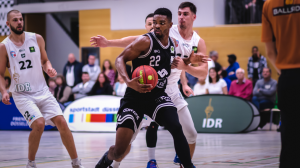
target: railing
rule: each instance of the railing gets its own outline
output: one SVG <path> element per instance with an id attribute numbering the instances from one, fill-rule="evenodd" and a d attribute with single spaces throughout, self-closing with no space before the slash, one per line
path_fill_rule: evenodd
<path id="1" fill-rule="evenodd" d="M 69 1 L 77 1 L 75 0 L 14 0 L 14 4 L 17 5 L 21 4 L 34 3 L 39 3 L 50 2 L 54 2 Z"/>

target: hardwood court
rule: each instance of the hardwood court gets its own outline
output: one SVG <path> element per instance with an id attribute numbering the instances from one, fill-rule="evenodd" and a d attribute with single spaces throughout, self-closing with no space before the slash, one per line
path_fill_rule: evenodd
<path id="1" fill-rule="evenodd" d="M 196 151 L 193 161 L 198 168 L 262 168 L 275 168 L 279 166 L 280 140 L 280 133 L 273 131 L 264 131 L 260 130 L 244 134 L 198 134 Z M 0 168 L 8 167 L 15 168 L 24 168 L 27 161 L 28 138 L 29 132 L 25 131 L 0 131 Z M 115 133 L 73 133 L 79 155 L 85 168 L 94 168 L 95 164 L 107 149 L 114 143 Z M 36 160 L 38 168 L 71 168 L 71 162 L 57 131 L 48 131 L 43 134 Z M 146 131 L 141 131 L 137 138 L 133 144 L 130 154 L 126 157 L 120 167 L 123 168 L 145 168 L 148 160 L 145 138 Z M 172 161 L 175 155 L 173 144 L 171 136 L 167 131 L 162 130 L 158 132 L 158 140 L 156 158 L 160 168 L 179 168 L 179 166 L 174 165 Z"/>

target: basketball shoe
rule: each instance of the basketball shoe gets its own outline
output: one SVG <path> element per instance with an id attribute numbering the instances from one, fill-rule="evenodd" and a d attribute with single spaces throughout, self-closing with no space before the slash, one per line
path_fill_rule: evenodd
<path id="1" fill-rule="evenodd" d="M 158 166 L 155 159 L 153 159 L 149 161 L 147 165 L 147 168 L 158 168 Z"/>

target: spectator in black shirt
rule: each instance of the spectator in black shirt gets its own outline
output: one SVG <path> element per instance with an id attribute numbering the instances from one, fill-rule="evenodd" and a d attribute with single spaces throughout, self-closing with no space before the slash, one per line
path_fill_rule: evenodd
<path id="1" fill-rule="evenodd" d="M 218 52 L 216 51 L 211 51 L 209 57 L 210 55 L 210 57 L 215 64 L 215 68 L 216 70 L 219 75 L 221 74 L 222 66 L 217 62 L 218 58 Z"/>
<path id="2" fill-rule="evenodd" d="M 88 95 L 113 95 L 113 89 L 108 78 L 104 73 L 105 72 L 101 72 L 98 77 L 96 82 L 89 93 L 86 94 Z"/>

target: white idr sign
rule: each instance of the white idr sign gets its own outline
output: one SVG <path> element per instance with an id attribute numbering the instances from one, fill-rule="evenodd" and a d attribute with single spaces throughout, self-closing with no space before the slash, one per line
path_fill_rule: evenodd
<path id="1" fill-rule="evenodd" d="M 203 121 L 202 129 L 203 128 L 214 128 L 212 127 L 217 128 L 222 128 L 222 124 L 223 120 L 220 118 L 215 119 L 209 118 L 208 119 L 204 118 Z"/>

